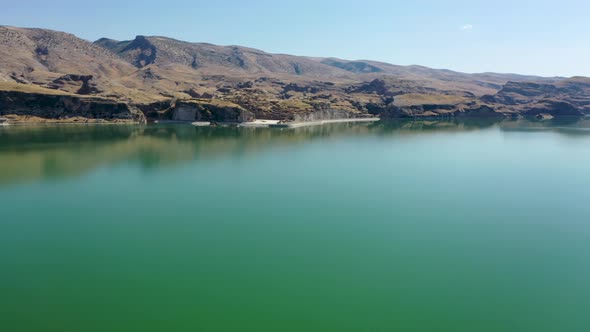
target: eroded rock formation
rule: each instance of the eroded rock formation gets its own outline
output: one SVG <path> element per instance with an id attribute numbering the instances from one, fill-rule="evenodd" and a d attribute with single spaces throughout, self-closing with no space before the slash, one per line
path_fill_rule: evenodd
<path id="1" fill-rule="evenodd" d="M 171 119 L 177 121 L 184 121 L 188 122 L 201 121 L 221 123 L 238 123 L 252 121 L 255 119 L 254 114 L 235 104 L 224 102 L 209 100 L 188 100 L 184 101 L 177 101 L 174 108 L 170 111 L 172 112 Z"/>
<path id="2" fill-rule="evenodd" d="M 91 120 L 102 120 L 116 122 L 142 123 L 146 121 L 143 113 L 138 109 L 125 103 L 101 98 L 96 98 L 68 95 L 34 93 L 30 93 L 15 91 L 0 91 L 0 115 L 4 116 L 9 115 L 35 117 L 54 120 L 66 120 L 69 118 L 81 118 Z"/>

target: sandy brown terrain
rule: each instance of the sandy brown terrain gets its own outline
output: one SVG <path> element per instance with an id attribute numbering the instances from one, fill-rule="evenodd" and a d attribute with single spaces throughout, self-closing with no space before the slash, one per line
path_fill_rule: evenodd
<path id="1" fill-rule="evenodd" d="M 147 119 L 172 119 L 182 114 L 194 114 L 196 120 L 202 119 L 226 122 L 237 122 L 254 117 L 267 119 L 288 120 L 307 114 L 332 111 L 347 112 L 355 116 L 406 117 L 445 117 L 464 116 L 493 117 L 516 116 L 582 116 L 590 113 L 590 79 L 581 77 L 566 79 L 491 73 L 469 74 L 416 66 L 399 66 L 373 61 L 350 61 L 333 58 L 314 58 L 270 53 L 241 46 L 224 46 L 186 42 L 164 37 L 139 36 L 132 40 L 118 41 L 104 38 L 92 43 L 67 33 L 41 29 L 0 27 L 0 90 L 5 91 L 0 97 L 0 116 L 28 116 L 67 121 L 68 118 L 102 116 L 108 113 L 93 114 L 80 112 L 61 105 L 61 112 L 49 112 L 47 107 L 40 107 L 31 114 L 25 114 L 29 104 L 16 107 L 17 102 L 7 100 L 9 93 L 72 96 L 79 99 L 92 98 L 96 104 L 108 100 L 113 106 L 124 102 L 131 109 L 139 109 Z"/>

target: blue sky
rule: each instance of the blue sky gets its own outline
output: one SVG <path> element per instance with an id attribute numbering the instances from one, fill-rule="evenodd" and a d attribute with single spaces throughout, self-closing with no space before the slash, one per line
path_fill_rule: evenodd
<path id="1" fill-rule="evenodd" d="M 488 1 L 434 0 L 401 1 L 391 0 L 340 1 L 324 0 L 275 1 L 265 0 L 238 1 L 234 0 L 211 1 L 192 0 L 145 1 L 102 0 L 90 2 L 80 1 L 3 0 L 0 12 L 0 25 L 6 25 L 47 28 L 69 32 L 86 39 L 93 40 L 103 37 L 118 39 L 130 39 L 137 35 L 163 35 L 188 41 L 249 46 L 270 52 L 315 56 L 330 56 L 348 59 L 369 59 L 404 65 L 415 64 L 468 72 L 509 72 L 550 76 L 590 75 L 590 0 L 537 1 L 503 0 Z"/>

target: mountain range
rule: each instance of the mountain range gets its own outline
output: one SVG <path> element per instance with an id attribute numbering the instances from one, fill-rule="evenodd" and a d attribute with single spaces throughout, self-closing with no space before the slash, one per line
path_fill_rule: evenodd
<path id="1" fill-rule="evenodd" d="M 445 117 L 464 116 L 509 117 L 528 116 L 541 118 L 559 116 L 583 116 L 590 113 L 590 79 L 584 77 L 562 78 L 490 73 L 470 74 L 417 66 L 400 66 L 369 60 L 348 60 L 275 54 L 240 46 L 221 46 L 203 43 L 192 43 L 159 36 L 137 36 L 134 40 L 121 41 L 105 38 L 90 42 L 68 33 L 42 29 L 0 26 L 0 115 L 17 120 L 87 121 L 92 120 L 124 121 L 167 120 L 234 122 L 260 118 L 292 120 L 310 113 L 337 111 L 349 117 L 369 116 L 392 117 Z"/>

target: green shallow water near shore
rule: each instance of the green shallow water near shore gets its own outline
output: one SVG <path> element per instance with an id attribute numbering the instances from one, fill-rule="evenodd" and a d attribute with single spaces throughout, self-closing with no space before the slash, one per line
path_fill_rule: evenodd
<path id="1" fill-rule="evenodd" d="M 73 126 L 0 128 L 0 330 L 5 331 L 545 331 L 587 331 L 590 326 L 590 125 L 583 121 L 560 123 L 498 122 L 401 122 L 366 124 L 345 124 L 289 130 L 234 128 L 197 128 L 189 126 Z"/>

